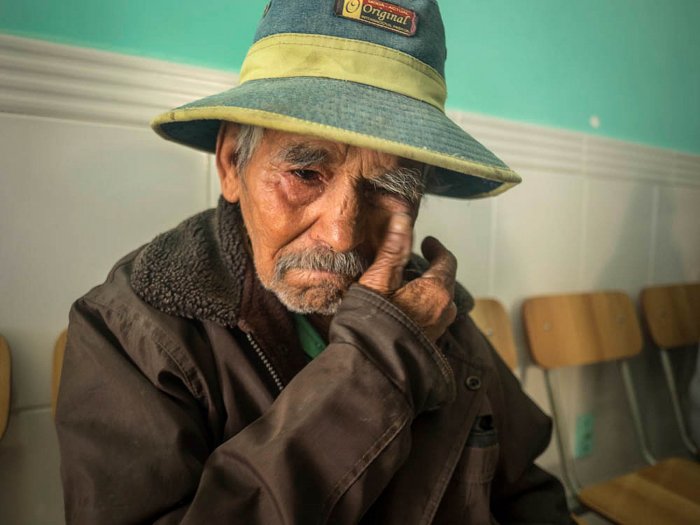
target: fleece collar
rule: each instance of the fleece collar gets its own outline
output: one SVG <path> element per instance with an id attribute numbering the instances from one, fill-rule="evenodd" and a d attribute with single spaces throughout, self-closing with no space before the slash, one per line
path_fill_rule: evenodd
<path id="1" fill-rule="evenodd" d="M 130 283 L 139 297 L 155 308 L 167 314 L 193 319 L 211 321 L 224 326 L 233 327 L 244 321 L 240 313 L 262 308 L 270 306 L 271 301 L 255 276 L 245 245 L 247 241 L 239 206 L 220 199 L 217 208 L 205 211 L 186 220 L 173 229 L 158 236 L 137 255 Z M 455 295 L 455 300 L 459 313 L 466 315 L 473 306 L 473 299 L 465 289 L 458 284 Z M 408 265 L 422 272 L 429 266 L 421 257 L 414 255 Z M 282 306 L 275 300 L 275 311 Z"/>
<path id="2" fill-rule="evenodd" d="M 213 321 L 221 325 L 232 327 L 237 324 L 242 300 L 243 286 L 249 259 L 244 246 L 245 239 L 239 206 L 231 204 L 222 199 L 217 208 L 200 213 L 186 220 L 173 229 L 158 236 L 140 252 L 136 259 L 131 278 L 132 288 L 145 302 L 167 314 L 193 319 Z"/>

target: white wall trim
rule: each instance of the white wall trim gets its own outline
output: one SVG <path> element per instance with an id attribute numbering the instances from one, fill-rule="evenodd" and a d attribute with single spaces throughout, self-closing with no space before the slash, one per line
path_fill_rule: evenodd
<path id="1" fill-rule="evenodd" d="M 0 34 L 0 112 L 37 116 L 140 126 L 146 125 L 156 115 L 163 111 L 198 98 L 219 92 L 234 86 L 239 81 L 236 74 L 156 60 Z M 459 111 L 449 111 L 450 117 L 494 151 L 517 171 L 579 176 L 626 179 L 664 184 L 700 185 L 700 156 L 574 132 Z"/>
<path id="2" fill-rule="evenodd" d="M 608 138 L 597 137 L 579 132 L 551 128 L 452 110 L 449 115 L 461 126 L 492 150 L 512 167 L 525 175 L 529 172 L 541 172 L 557 175 L 574 175 L 598 178 L 612 178 L 678 185 L 700 185 L 700 156 Z"/>
<path id="3" fill-rule="evenodd" d="M 0 34 L 0 112 L 46 117 L 94 121 L 106 123 L 146 126 L 154 116 L 175 106 L 233 87 L 238 81 L 238 75 L 162 61 Z"/>

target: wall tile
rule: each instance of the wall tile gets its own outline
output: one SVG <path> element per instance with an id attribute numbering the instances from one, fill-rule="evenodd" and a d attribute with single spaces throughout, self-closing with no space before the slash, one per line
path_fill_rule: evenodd
<path id="1" fill-rule="evenodd" d="M 658 221 L 656 231 L 656 243 L 654 253 L 654 265 L 653 280 L 655 284 L 700 280 L 700 188 L 687 186 L 662 186 L 659 191 Z"/>
<path id="2" fill-rule="evenodd" d="M 580 246 L 582 231 L 582 197 L 584 182 L 581 176 L 563 176 L 523 173 L 524 181 L 521 185 L 497 198 L 498 206 L 495 251 L 495 268 L 494 294 L 509 305 L 528 295 L 573 291 L 579 286 Z"/>
<path id="3" fill-rule="evenodd" d="M 650 259 L 649 247 L 651 239 L 653 186 L 648 183 L 641 183 L 611 179 L 590 179 L 585 208 L 585 236 L 583 250 L 583 275 L 581 286 L 585 290 L 608 289 L 621 289 L 635 299 L 638 291 L 647 282 Z"/>
<path id="4" fill-rule="evenodd" d="M 49 404 L 51 354 L 55 338 L 66 325 L 69 308 L 74 300 L 104 280 L 110 268 L 122 256 L 207 205 L 204 154 L 165 142 L 147 129 L 1 115 L 0 168 L 3 179 L 3 203 L 0 237 L 3 246 L 0 252 L 0 288 L 4 297 L 0 307 L 0 329 L 12 347 L 14 368 L 13 407 Z"/>

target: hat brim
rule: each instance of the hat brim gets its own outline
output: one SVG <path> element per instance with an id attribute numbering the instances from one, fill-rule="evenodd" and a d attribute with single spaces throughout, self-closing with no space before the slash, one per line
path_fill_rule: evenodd
<path id="1" fill-rule="evenodd" d="M 153 130 L 166 139 L 208 152 L 214 152 L 221 120 L 313 136 L 388 153 L 425 163 L 437 167 L 428 186 L 429 193 L 458 198 L 478 198 L 499 194 L 520 182 L 521 178 L 492 153 L 452 121 L 438 108 L 407 96 L 355 82 L 315 77 L 294 77 L 250 81 L 227 91 L 185 105 L 156 117 L 152 122 Z"/>

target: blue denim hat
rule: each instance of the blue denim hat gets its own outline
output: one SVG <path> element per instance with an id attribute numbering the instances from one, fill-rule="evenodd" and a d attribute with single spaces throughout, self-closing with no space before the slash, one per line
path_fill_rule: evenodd
<path id="1" fill-rule="evenodd" d="M 266 7 L 251 47 L 241 68 L 240 85 L 229 90 L 179 107 L 155 118 L 151 127 L 164 138 L 208 152 L 215 152 L 217 134 L 222 120 L 313 136 L 397 155 L 434 166 L 433 179 L 428 184 L 428 192 L 459 198 L 475 198 L 499 194 L 522 180 L 498 158 L 445 115 L 446 84 L 443 76 L 446 54 L 444 29 L 436 0 L 272 0 Z"/>

